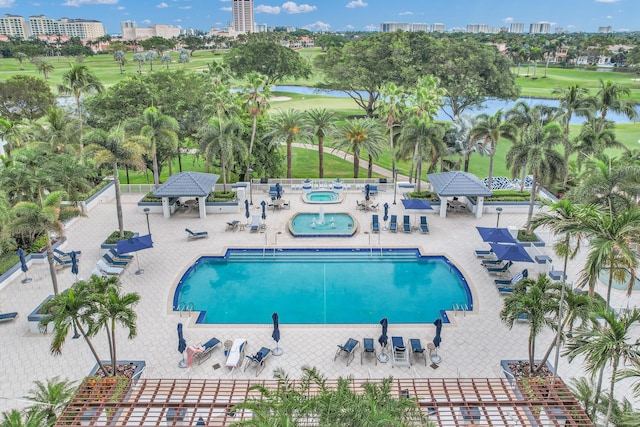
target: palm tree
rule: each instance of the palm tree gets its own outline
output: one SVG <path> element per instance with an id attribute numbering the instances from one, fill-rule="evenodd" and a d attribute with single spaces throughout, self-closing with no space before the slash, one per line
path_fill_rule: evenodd
<path id="1" fill-rule="evenodd" d="M 26 136 L 26 132 L 24 127 L 21 122 L 10 121 L 0 117 L 0 137 L 5 141 L 4 150 L 8 159 L 11 160 L 11 152 L 22 145 Z"/>
<path id="2" fill-rule="evenodd" d="M 424 157 L 429 158 L 430 166 L 428 173 L 434 172 L 440 159 L 446 154 L 446 144 L 444 140 L 445 129 L 441 125 L 420 119 L 414 116 L 407 120 L 401 131 L 399 139 L 401 142 L 398 152 L 398 156 L 403 159 L 412 158 L 412 163 L 417 165 L 416 170 L 417 182 L 416 191 L 421 193 L 421 187 L 422 165 Z"/>
<path id="3" fill-rule="evenodd" d="M 573 151 L 578 153 L 577 162 L 579 166 L 587 160 L 593 157 L 598 157 L 602 156 L 605 150 L 611 148 L 624 150 L 626 151 L 627 147 L 616 139 L 615 128 L 615 124 L 607 120 L 602 126 L 602 118 L 588 116 L 587 120 L 582 126 L 580 132 L 576 137 L 573 143 Z"/>
<path id="4" fill-rule="evenodd" d="M 405 89 L 392 83 L 387 83 L 380 91 L 381 101 L 379 106 L 380 116 L 385 120 L 389 135 L 389 143 L 391 155 L 391 170 L 394 171 L 396 167 L 395 162 L 394 132 L 394 128 L 400 125 L 406 105 L 407 97 Z"/>
<path id="5" fill-rule="evenodd" d="M 61 414 L 68 404 L 76 391 L 76 387 L 73 381 L 62 380 L 57 376 L 47 380 L 46 383 L 41 381 L 35 381 L 35 387 L 31 389 L 25 398 L 35 403 L 40 403 L 31 407 L 28 412 L 40 413 L 48 425 L 52 425 Z"/>
<path id="6" fill-rule="evenodd" d="M 146 61 L 145 55 L 143 53 L 139 52 L 137 53 L 135 53 L 133 57 L 133 61 L 137 63 L 139 68 L 138 70 L 138 74 L 142 74 L 142 66 Z"/>
<path id="7" fill-rule="evenodd" d="M 37 64 L 37 69 L 38 73 L 43 73 L 46 81 L 50 80 L 49 79 L 49 73 L 53 71 L 54 70 L 54 66 L 50 63 L 45 61 L 39 61 Z"/>
<path id="8" fill-rule="evenodd" d="M 58 91 L 63 94 L 71 94 L 76 100 L 77 115 L 80 121 L 80 154 L 83 155 L 82 134 L 83 116 L 81 99 L 83 95 L 91 94 L 96 92 L 101 93 L 104 89 L 102 83 L 95 75 L 91 73 L 86 65 L 80 63 L 70 64 L 70 69 L 62 75 L 62 82 L 58 87 Z"/>
<path id="9" fill-rule="evenodd" d="M 587 88 L 580 87 L 578 84 L 572 84 L 565 88 L 555 88 L 552 93 L 559 96 L 559 108 L 563 111 L 562 120 L 564 127 L 564 134 L 563 145 L 564 153 L 565 175 L 562 186 L 566 186 L 568 181 L 569 165 L 569 158 L 574 149 L 570 136 L 570 123 L 574 114 L 578 116 L 586 116 L 595 106 L 595 99 L 588 96 L 589 92 Z"/>
<path id="10" fill-rule="evenodd" d="M 501 108 L 492 117 L 484 114 L 479 116 L 479 123 L 471 130 L 471 140 L 472 144 L 482 140 L 482 148 L 489 147 L 489 153 L 490 159 L 487 184 L 488 188 L 492 189 L 492 182 L 494 159 L 498 143 L 501 138 L 507 139 L 508 141 L 515 142 L 517 132 L 517 128 L 511 123 L 503 121 L 503 116 Z"/>
<path id="11" fill-rule="evenodd" d="M 324 139 L 327 135 L 331 134 L 334 130 L 337 119 L 335 112 L 322 108 L 307 110 L 306 115 L 305 126 L 310 134 L 316 137 L 318 141 L 318 162 L 319 178 L 324 178 Z"/>
<path id="12" fill-rule="evenodd" d="M 144 110 L 141 118 L 137 119 L 133 119 L 125 123 L 125 129 L 132 131 L 140 137 L 140 139 L 148 144 L 148 152 L 151 156 L 153 160 L 153 165 L 154 183 L 156 188 L 160 186 L 159 179 L 158 150 L 161 146 L 166 149 L 173 150 L 177 147 L 178 141 L 177 131 L 179 130 L 178 122 L 170 116 L 161 114 L 159 110 L 155 107 L 149 107 Z"/>
<path id="13" fill-rule="evenodd" d="M 65 152 L 71 154 L 77 153 L 79 149 L 80 139 L 80 124 L 78 119 L 73 117 L 64 109 L 60 107 L 52 107 L 45 116 L 41 125 L 36 130 L 36 137 L 38 141 L 42 141 L 50 152 L 59 154 Z"/>
<path id="14" fill-rule="evenodd" d="M 113 276 L 105 279 L 94 275 L 88 284 L 90 291 L 89 299 L 91 307 L 90 312 L 93 318 L 90 334 L 95 335 L 100 329 L 104 328 L 107 334 L 107 338 L 110 350 L 112 364 L 111 375 L 117 375 L 117 360 L 116 327 L 118 325 L 128 331 L 128 339 L 134 338 L 137 334 L 136 320 L 137 316 L 132 307 L 138 303 L 140 299 L 140 295 L 136 293 L 131 293 L 123 294 L 120 289 L 121 285 L 117 277 Z"/>
<path id="15" fill-rule="evenodd" d="M 118 50 L 114 52 L 113 57 L 114 55 L 114 60 L 118 63 L 121 75 L 124 71 L 124 66 L 126 61 L 126 57 L 125 52 L 121 50 Z"/>
<path id="16" fill-rule="evenodd" d="M 506 297 L 504 301 L 504 307 L 500 313 L 501 320 L 511 329 L 518 318 L 525 315 L 529 323 L 528 351 L 529 363 L 529 374 L 533 375 L 541 370 L 546 362 L 546 357 L 535 367 L 535 353 L 536 337 L 545 327 L 552 326 L 553 320 L 548 316 L 557 312 L 559 303 L 558 296 L 560 289 L 560 285 L 551 281 L 546 274 L 540 274 L 536 280 L 529 278 L 520 280 L 514 287 L 514 292 Z"/>
<path id="17" fill-rule="evenodd" d="M 12 409 L 11 411 L 7 412 L 3 412 L 2 416 L 2 420 L 0 420 L 0 427 L 42 427 L 47 421 L 44 417 L 44 415 L 39 413 L 27 413 L 23 419 L 23 414 L 16 409 Z"/>
<path id="18" fill-rule="evenodd" d="M 562 240 L 558 241 L 554 246 L 554 250 L 557 255 L 563 257 L 562 285 L 558 311 L 558 328 L 555 341 L 556 351 L 554 365 L 554 376 L 557 376 L 557 372 L 559 361 L 559 355 L 562 336 L 564 316 L 563 312 L 565 303 L 565 296 L 567 292 L 566 285 L 566 277 L 567 267 L 569 259 L 574 259 L 580 248 L 580 244 L 584 236 L 579 230 L 580 222 L 580 208 L 567 199 L 562 199 L 556 202 L 547 201 L 542 203 L 541 207 L 547 207 L 548 211 L 540 213 L 528 220 L 527 229 L 532 232 L 541 227 L 548 227 L 554 235 L 564 235 Z"/>
<path id="19" fill-rule="evenodd" d="M 595 377 L 596 373 L 602 371 L 607 365 L 611 364 L 611 375 L 609 389 L 609 402 L 603 426 L 608 427 L 611 416 L 615 384 L 618 378 L 618 368 L 622 358 L 623 363 L 631 362 L 636 363 L 640 362 L 640 340 L 631 341 L 630 329 L 636 322 L 640 321 L 640 310 L 634 309 L 619 315 L 606 307 L 602 307 L 596 310 L 594 314 L 600 321 L 594 322 L 590 328 L 579 328 L 568 343 L 564 355 L 568 356 L 570 362 L 580 355 L 584 356 L 587 370 Z M 600 396 L 601 384 L 596 391 L 596 400 Z"/>
<path id="20" fill-rule="evenodd" d="M 586 210 L 581 217 L 582 224 L 578 227 L 590 240 L 590 244 L 585 267 L 582 271 L 580 281 L 582 286 L 589 285 L 589 295 L 593 297 L 595 285 L 601 271 L 608 268 L 609 276 L 606 301 L 607 307 L 610 303 L 611 291 L 614 278 L 619 281 L 624 281 L 628 270 L 630 277 L 627 295 L 631 295 L 635 279 L 635 272 L 640 263 L 633 249 L 635 243 L 640 235 L 640 208 L 635 206 L 616 214 L 608 210 L 593 206 L 593 208 Z"/>
<path id="21" fill-rule="evenodd" d="M 463 168 L 464 172 L 468 172 L 469 168 L 471 154 L 477 150 L 476 146 L 471 140 L 471 131 L 477 124 L 477 116 L 472 116 L 468 114 L 462 114 L 451 122 L 451 128 L 446 132 L 445 137 L 450 150 L 456 154 L 464 158 L 464 164 Z M 459 166 L 460 161 L 458 161 Z"/>
<path id="22" fill-rule="evenodd" d="M 39 203 L 31 202 L 20 202 L 12 209 L 14 217 L 9 224 L 9 228 L 13 235 L 44 235 L 46 239 L 46 246 L 47 258 L 55 296 L 59 294 L 57 279 L 57 275 L 51 238 L 51 232 L 63 239 L 64 234 L 64 227 L 63 222 L 83 214 L 80 210 L 72 206 L 60 207 L 66 193 L 60 191 L 56 191 L 47 195 L 46 198 Z"/>
<path id="23" fill-rule="evenodd" d="M 166 68 L 168 71 L 170 63 L 172 62 L 172 58 L 170 54 L 169 53 L 164 53 L 163 56 L 162 54 L 161 63 L 166 64 Z"/>
<path id="24" fill-rule="evenodd" d="M 209 168 L 210 160 L 217 155 L 220 160 L 221 171 L 221 175 L 223 179 L 223 191 L 226 192 L 227 178 L 227 172 L 233 162 L 234 153 L 237 151 L 235 148 L 243 145 L 240 135 L 242 127 L 239 121 L 214 117 L 209 120 L 208 124 L 200 129 L 198 133 L 198 138 L 200 141 L 200 149 L 205 154 L 205 158 L 207 162 L 207 173 Z"/>
<path id="25" fill-rule="evenodd" d="M 50 352 L 54 355 L 60 355 L 70 331 L 74 326 L 81 335 L 87 344 L 101 371 L 107 376 L 109 373 L 105 368 L 91 340 L 91 331 L 93 327 L 93 320 L 91 316 L 90 303 L 91 290 L 86 282 L 80 281 L 73 284 L 71 287 L 61 294 L 56 294 L 53 298 L 46 301 L 42 307 L 42 311 L 46 313 L 40 321 L 40 327 L 43 331 L 48 329 L 49 324 L 53 324 L 53 338 L 50 347 Z"/>
<path id="26" fill-rule="evenodd" d="M 157 52 L 153 51 L 147 51 L 145 55 L 145 61 L 148 61 L 150 65 L 150 70 L 152 73 L 153 69 L 153 61 L 155 61 L 156 60 L 158 55 Z"/>
<path id="27" fill-rule="evenodd" d="M 115 190 L 116 208 L 120 238 L 124 238 L 124 227 L 118 165 L 125 165 L 142 171 L 145 167 L 143 158 L 144 148 L 135 141 L 127 139 L 123 125 L 118 125 L 109 132 L 100 130 L 96 130 L 87 135 L 86 140 L 88 144 L 87 151 L 93 155 L 95 166 L 100 167 L 106 164 L 112 166 Z"/>
<path id="28" fill-rule="evenodd" d="M 246 167 L 246 172 L 251 168 L 253 148 L 254 146 L 257 127 L 257 121 L 258 117 L 264 114 L 268 110 L 269 106 L 268 100 L 270 96 L 270 87 L 267 83 L 268 77 L 255 72 L 251 72 L 245 78 L 245 82 L 241 89 L 247 111 L 252 119 L 252 128 Z M 245 180 L 250 179 L 248 171 Z"/>
<path id="29" fill-rule="evenodd" d="M 623 96 L 629 96 L 631 92 L 629 88 L 615 83 L 610 80 L 604 81 L 600 78 L 599 83 L 599 88 L 595 97 L 597 109 L 599 110 L 601 120 L 599 130 L 602 130 L 605 123 L 606 117 L 609 110 L 627 116 L 630 120 L 635 119 L 638 115 L 634 107 L 634 103 L 627 99 L 624 99 Z"/>
<path id="30" fill-rule="evenodd" d="M 289 109 L 285 111 L 281 111 L 269 119 L 267 126 L 270 130 L 265 136 L 265 138 L 270 138 L 273 143 L 277 144 L 284 140 L 286 144 L 287 158 L 287 179 L 292 178 L 292 142 L 308 137 L 308 131 L 303 127 L 304 119 L 304 113 L 297 110 Z"/>
<path id="31" fill-rule="evenodd" d="M 539 178 L 544 180 L 541 184 L 550 183 L 564 175 L 564 166 L 562 155 L 553 148 L 562 141 L 562 129 L 555 121 L 544 126 L 539 122 L 535 122 L 525 130 L 524 143 L 515 143 L 506 155 L 506 164 L 511 166 L 512 174 L 518 173 L 523 167 L 527 168 L 532 177 L 528 215 L 528 219 L 532 218 Z"/>
<path id="32" fill-rule="evenodd" d="M 371 156 L 377 158 L 381 151 L 382 144 L 384 144 L 384 136 L 381 128 L 379 124 L 375 119 L 368 118 L 362 119 L 348 119 L 335 130 L 334 139 L 336 143 L 335 149 L 351 153 L 354 158 L 354 178 L 358 178 L 359 172 L 360 155 L 362 150 L 366 150 Z"/>

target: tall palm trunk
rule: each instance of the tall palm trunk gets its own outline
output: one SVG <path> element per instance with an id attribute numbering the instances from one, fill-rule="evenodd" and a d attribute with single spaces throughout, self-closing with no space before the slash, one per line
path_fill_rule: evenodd
<path id="1" fill-rule="evenodd" d="M 110 336 L 109 343 L 110 341 L 110 346 L 112 353 L 111 352 L 112 362 L 112 375 L 115 376 L 117 375 L 117 361 L 116 342 L 116 338 L 115 334 L 116 332 L 116 328 L 115 319 L 111 320 Z M 107 330 L 108 334 L 109 332 L 108 328 Z"/>
<path id="2" fill-rule="evenodd" d="M 369 179 L 372 178 L 373 168 L 373 158 L 371 154 L 369 154 L 368 157 L 368 163 L 367 176 Z"/>
<path id="3" fill-rule="evenodd" d="M 533 173 L 532 178 L 532 184 L 529 203 L 528 214 L 527 220 L 531 220 L 533 213 L 534 206 L 537 186 L 537 178 L 536 173 Z"/>
<path id="4" fill-rule="evenodd" d="M 354 151 L 353 155 L 354 161 L 354 177 L 356 180 L 359 176 L 359 165 L 360 161 L 359 154 L 357 151 Z"/>
<path id="5" fill-rule="evenodd" d="M 249 148 L 248 153 L 247 166 L 246 164 L 245 173 L 247 174 L 245 177 L 245 181 L 249 179 L 250 179 L 248 171 L 251 167 L 251 157 L 254 144 L 257 126 L 257 115 L 255 114 L 253 115 L 252 124 L 252 131 L 251 135 Z"/>
<path id="6" fill-rule="evenodd" d="M 122 211 L 121 193 L 120 184 L 118 172 L 118 164 L 115 160 L 113 165 L 114 169 L 114 180 L 115 192 L 116 206 L 117 216 L 119 231 L 119 237 L 122 238 L 124 237 L 123 210 Z"/>
<path id="7" fill-rule="evenodd" d="M 159 176 L 158 167 L 157 154 L 155 150 L 154 149 L 153 162 L 153 173 L 154 183 L 156 190 L 159 186 Z"/>
<path id="8" fill-rule="evenodd" d="M 564 324 L 563 317 L 564 303 L 566 291 L 566 274 L 569 256 L 568 249 L 564 256 L 563 269 L 563 273 L 561 284 L 562 285 L 560 299 L 558 314 L 558 330 L 556 335 L 555 342 L 556 349 L 554 361 L 554 377 L 558 377 L 557 373 L 559 361 L 561 341 L 563 328 Z M 565 247 L 569 248 L 570 240 L 570 236 L 567 232 L 565 239 Z"/>
<path id="9" fill-rule="evenodd" d="M 80 94 L 76 95 L 77 111 L 79 122 L 79 137 L 80 155 L 82 166 L 86 165 L 86 160 L 83 154 L 84 150 L 83 135 L 83 121 Z"/>
<path id="10" fill-rule="evenodd" d="M 76 317 L 73 317 L 72 321 L 75 323 L 78 330 L 83 337 L 95 359 L 98 365 L 100 370 L 102 371 L 105 376 L 108 376 L 109 374 L 106 369 L 92 342 L 89 338 L 86 332 L 82 326 L 82 323 L 78 321 Z"/>
<path id="11" fill-rule="evenodd" d="M 57 278 L 57 273 L 54 258 L 54 254 L 51 239 L 49 233 L 45 230 L 46 244 L 46 248 L 47 258 L 49 266 L 50 274 L 52 280 L 53 290 L 55 295 L 58 295 L 59 293 Z"/>
<path id="12" fill-rule="evenodd" d="M 608 427 L 609 425 L 612 413 L 613 405 L 614 388 L 616 380 L 616 374 L 618 367 L 619 361 L 618 357 L 614 357 L 612 361 L 612 372 L 610 382 L 610 390 L 608 403 L 607 412 L 604 424 L 604 427 Z"/>
<path id="13" fill-rule="evenodd" d="M 287 143 L 287 179 L 291 179 L 292 177 L 292 140 L 291 138 L 287 138 L 286 145 Z"/>
<path id="14" fill-rule="evenodd" d="M 324 178 L 324 137 L 320 135 L 318 135 L 318 151 L 319 173 L 319 178 Z"/>

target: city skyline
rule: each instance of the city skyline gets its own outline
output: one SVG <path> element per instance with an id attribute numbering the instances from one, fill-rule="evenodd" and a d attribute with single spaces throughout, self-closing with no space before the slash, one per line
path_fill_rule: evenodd
<path id="1" fill-rule="evenodd" d="M 613 32 L 640 30 L 637 18 L 640 13 L 640 2 L 636 0 L 539 0 L 535 2 L 514 2 L 510 0 L 442 0 L 417 2 L 413 0 L 398 0 L 391 2 L 384 0 L 321 0 L 284 1 L 256 0 L 254 10 L 256 24 L 304 28 L 314 31 L 379 31 L 381 22 L 443 23 L 448 31 L 453 28 L 465 29 L 468 24 L 483 24 L 492 27 L 509 27 L 511 23 L 524 23 L 525 30 L 533 22 L 548 22 L 567 31 L 597 32 L 599 27 L 611 26 Z M 120 21 L 135 20 L 139 26 L 162 24 L 207 31 L 212 27 L 226 29 L 232 18 L 232 0 L 43 0 L 39 1 L 21 0 L 0 0 L 0 14 L 14 14 L 28 17 L 34 15 L 45 15 L 49 18 L 59 19 L 63 17 L 101 20 L 109 34 L 120 34 Z"/>

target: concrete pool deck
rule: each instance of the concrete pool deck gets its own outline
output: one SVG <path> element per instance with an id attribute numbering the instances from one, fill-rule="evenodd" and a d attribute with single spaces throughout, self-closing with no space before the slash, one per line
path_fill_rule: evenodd
<path id="1" fill-rule="evenodd" d="M 337 347 L 351 337 L 361 341 L 365 336 L 377 339 L 380 334 L 380 324 L 350 326 L 289 326 L 282 318 L 280 347 L 285 354 L 270 359 L 258 378 L 272 378 L 274 368 L 281 368 L 292 378 L 299 377 L 303 366 L 317 367 L 326 377 L 352 376 L 356 378 L 498 377 L 502 375 L 500 359 L 527 359 L 528 324 L 519 322 L 509 331 L 499 319 L 503 298 L 498 293 L 493 281 L 475 257 L 473 250 L 487 247 L 475 230 L 475 226 L 495 227 L 496 214 L 487 214 L 479 220 L 469 213 L 457 213 L 444 218 L 428 214 L 430 234 L 383 232 L 369 235 L 372 212 L 356 211 L 356 200 L 363 200 L 362 192 L 348 192 L 343 203 L 331 207 L 353 214 L 360 223 L 359 232 L 352 238 L 295 239 L 285 230 L 288 221 L 295 212 L 317 212 L 318 206 L 302 203 L 301 193 L 287 191 L 285 199 L 291 201 L 291 210 L 267 211 L 267 232 L 225 231 L 226 222 L 234 220 L 246 221 L 243 209 L 236 214 L 209 215 L 206 219 L 198 219 L 196 213 L 180 213 L 166 219 L 154 214 L 148 216 L 155 248 L 139 252 L 121 276 L 124 292 L 138 292 L 142 299 L 136 308 L 138 332 L 137 338 L 128 341 L 125 331 L 118 329 L 118 357 L 122 360 L 146 360 L 146 378 L 255 378 L 255 371 L 229 370 L 225 368 L 222 349 L 216 349 L 205 363 L 184 370 L 177 366 L 182 357 L 177 350 L 177 324 L 182 321 L 187 345 L 202 343 L 214 336 L 223 341 L 241 337 L 248 339 L 247 354 L 254 353 L 263 346 L 274 348 L 271 324 L 244 326 L 195 325 L 196 313 L 179 315 L 170 310 L 177 280 L 200 255 L 219 255 L 230 247 L 255 247 L 271 249 L 279 247 L 355 247 L 376 249 L 382 247 L 417 247 L 427 254 L 445 254 L 467 278 L 474 300 L 474 313 L 449 312 L 450 324 L 444 326 L 439 354 L 443 359 L 436 371 L 419 360 L 409 368 L 369 362 L 360 366 L 358 349 L 354 361 L 347 367 L 344 359 L 333 360 Z M 1 358 L 3 373 L 0 383 L 0 412 L 28 405 L 21 399 L 33 386 L 33 381 L 55 377 L 79 380 L 89 373 L 95 362 L 85 341 L 68 338 L 59 357 L 49 354 L 51 336 L 30 333 L 26 316 L 52 291 L 48 264 L 32 264 L 28 267 L 32 283 L 21 284 L 22 273 L 0 289 L 0 311 L 17 311 L 20 315 L 16 321 L 0 325 L 3 347 Z M 67 228 L 67 240 L 62 250 L 82 250 L 79 277 L 87 278 L 104 251 L 99 244 L 117 227 L 115 201 L 97 206 L 85 217 L 74 220 Z M 143 194 L 123 195 L 125 228 L 146 235 L 146 216 L 137 211 L 137 203 Z M 424 347 L 434 338 L 434 325 L 398 325 L 389 319 L 389 336 L 402 335 L 407 343 L 410 338 L 420 338 Z M 577 359 L 570 364 L 562 357 L 558 372 L 565 380 L 585 375 L 582 363 Z M 612 306 L 618 308 L 640 306 L 640 292 L 627 299 L 624 291 L 613 290 Z M 379 204 L 390 203 L 390 214 L 402 215 L 409 214 L 413 223 L 417 215 L 403 211 L 402 204 L 392 205 L 393 194 L 382 192 L 375 198 Z M 523 226 L 527 215 L 505 212 L 500 217 L 500 226 Z M 570 283 L 577 278 L 586 254 L 585 250 L 569 264 L 568 275 Z M 540 232 L 547 245 L 539 251 L 553 259 L 557 270 L 562 262 L 552 251 L 549 233 Z M 541 357 L 553 335 L 547 330 L 537 339 L 537 356 Z M 74 280 L 69 268 L 58 273 L 60 290 L 68 288 Z M 208 231 L 208 238 L 188 242 L 185 227 L 198 231 Z M 105 337 L 101 334 L 93 339 L 99 354 L 106 358 L 108 352 Z M 616 395 L 631 397 L 630 380 L 616 384 Z M 268 200 L 268 194 L 254 194 L 252 213 L 260 213 L 260 200 Z M 538 269 L 535 264 L 516 264 L 512 271 L 528 268 L 531 273 Z M 135 276 L 138 260 L 145 273 Z M 607 289 L 599 284 L 596 290 L 604 296 Z M 377 212 L 382 223 L 383 209 Z M 223 366 L 214 370 L 215 363 Z M 633 335 L 640 335 L 636 327 Z"/>

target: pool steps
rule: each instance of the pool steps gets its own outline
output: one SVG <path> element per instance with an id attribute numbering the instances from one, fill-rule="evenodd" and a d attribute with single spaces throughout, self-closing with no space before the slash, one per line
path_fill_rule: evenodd
<path id="1" fill-rule="evenodd" d="M 468 307 L 467 303 L 463 302 L 459 303 L 453 303 L 452 306 L 452 311 L 454 311 L 454 316 L 456 316 L 459 311 L 463 313 L 464 316 L 466 316 L 466 312 L 469 311 L 469 307 Z"/>
<path id="2" fill-rule="evenodd" d="M 181 318 L 185 313 L 189 318 L 194 310 L 194 303 L 192 302 L 187 303 L 183 302 L 181 302 L 178 307 L 178 310 Z"/>
<path id="3" fill-rule="evenodd" d="M 245 252 L 243 253 L 235 252 L 226 257 L 227 261 L 259 262 L 265 259 L 269 261 L 276 261 L 291 262 L 300 261 L 311 262 L 315 261 L 320 262 L 346 262 L 364 259 L 368 259 L 372 256 L 380 257 L 382 261 L 392 261 L 396 262 L 400 261 L 415 262 L 416 257 L 415 253 L 405 253 L 385 252 L 381 249 L 366 249 L 356 252 L 342 252 L 330 255 L 326 253 L 318 253 L 310 251 L 294 253 L 289 251 L 285 253 L 274 248 L 265 249 L 259 252 Z"/>

